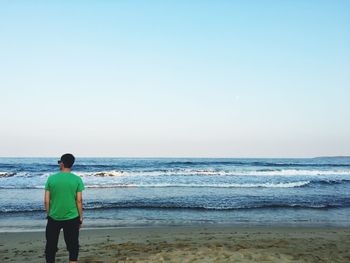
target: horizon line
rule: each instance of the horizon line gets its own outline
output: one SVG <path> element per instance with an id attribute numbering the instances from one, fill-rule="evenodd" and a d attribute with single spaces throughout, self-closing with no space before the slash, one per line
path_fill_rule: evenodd
<path id="1" fill-rule="evenodd" d="M 350 158 L 350 155 L 336 155 L 308 156 L 310 157 L 302 156 L 304 157 L 298 156 L 284 157 L 268 156 L 262 157 L 264 156 L 254 157 L 232 157 L 224 156 L 220 157 L 200 156 L 161 156 L 163 157 L 157 156 L 84 156 L 74 155 L 77 159 L 82 158 L 98 158 L 100 159 L 105 158 L 128 159 L 303 159 L 326 158 Z M 0 156 L 0 158 L 59 158 L 60 156 L 58 155 L 56 156 Z"/>

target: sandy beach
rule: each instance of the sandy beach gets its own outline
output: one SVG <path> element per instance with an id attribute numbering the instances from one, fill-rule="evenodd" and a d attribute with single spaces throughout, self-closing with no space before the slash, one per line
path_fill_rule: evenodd
<path id="1" fill-rule="evenodd" d="M 136 228 L 92 229 L 81 229 L 81 249 L 79 262 L 350 262 L 350 228 L 296 228 L 258 227 L 245 228 L 239 227 L 180 227 Z M 0 262 L 44 262 L 44 256 L 43 251 L 45 242 L 43 232 L 27 232 L 23 233 L 0 233 Z M 68 256 L 61 232 L 56 262 L 67 262 Z"/>

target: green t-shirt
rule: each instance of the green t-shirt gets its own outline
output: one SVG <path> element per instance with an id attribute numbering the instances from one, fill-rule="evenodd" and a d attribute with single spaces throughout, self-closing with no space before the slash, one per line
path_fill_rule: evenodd
<path id="1" fill-rule="evenodd" d="M 45 185 L 45 190 L 50 191 L 50 205 L 49 216 L 56 220 L 66 220 L 75 218 L 79 216 L 78 209 L 76 203 L 76 193 L 81 191 L 85 189 L 82 179 L 78 176 L 70 172 L 60 172 L 49 176 Z"/>

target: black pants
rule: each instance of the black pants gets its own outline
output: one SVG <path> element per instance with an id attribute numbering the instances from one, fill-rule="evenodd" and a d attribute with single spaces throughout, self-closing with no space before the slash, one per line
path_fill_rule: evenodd
<path id="1" fill-rule="evenodd" d="M 72 219 L 60 221 L 55 220 L 50 217 L 46 217 L 48 218 L 46 229 L 46 245 L 45 249 L 46 261 L 48 263 L 55 263 L 55 256 L 58 249 L 57 247 L 60 231 L 63 227 L 64 238 L 66 245 L 67 249 L 69 252 L 69 261 L 77 261 L 78 257 L 79 249 L 79 230 L 80 222 L 79 217 Z"/>

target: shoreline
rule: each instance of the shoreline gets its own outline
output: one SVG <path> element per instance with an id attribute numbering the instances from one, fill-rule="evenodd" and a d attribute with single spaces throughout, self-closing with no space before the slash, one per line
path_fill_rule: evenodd
<path id="1" fill-rule="evenodd" d="M 81 247 L 80 251 L 79 262 L 190 262 L 243 262 L 333 262 L 350 262 L 350 228 L 309 226 L 304 227 L 254 226 L 212 226 L 133 227 L 86 229 L 81 229 L 80 240 Z M 44 254 L 45 237 L 43 231 L 22 233 L 14 232 L 0 233 L 0 262 L 39 262 L 44 261 Z M 63 234 L 61 233 L 58 247 L 57 262 L 67 262 L 68 256 L 63 239 Z"/>
<path id="2" fill-rule="evenodd" d="M 246 227 L 261 227 L 300 228 L 326 228 L 330 227 L 337 228 L 350 228 L 350 208 L 314 209 L 291 208 L 287 210 L 285 208 L 257 209 L 230 211 L 223 210 L 201 211 L 190 209 L 132 209 L 126 208 L 126 209 L 84 210 L 84 229 L 102 229 L 125 228 L 162 228 L 185 227 L 216 227 L 214 226 L 239 228 Z M 41 232 L 45 230 L 46 222 L 46 215 L 42 212 L 33 212 L 29 213 L 3 213 L 0 222 L 0 233 L 15 232 Z"/>
<path id="3" fill-rule="evenodd" d="M 239 224 L 203 224 L 199 225 L 193 224 L 186 225 L 144 225 L 122 226 L 106 226 L 88 227 L 84 226 L 80 231 L 88 231 L 111 230 L 136 229 L 147 229 L 151 230 L 164 229 L 187 229 L 185 228 L 194 229 L 213 229 L 217 228 L 248 229 L 299 229 L 297 230 L 304 229 L 306 230 L 311 229 L 321 230 L 326 229 L 350 230 L 350 226 L 329 225 L 311 224 L 298 225 L 294 224 L 276 225 L 263 225 L 253 224 L 249 225 Z M 6 230 L 0 230 L 0 234 L 9 234 L 32 233 L 45 233 L 45 228 L 41 228 L 39 229 L 28 229 Z"/>

